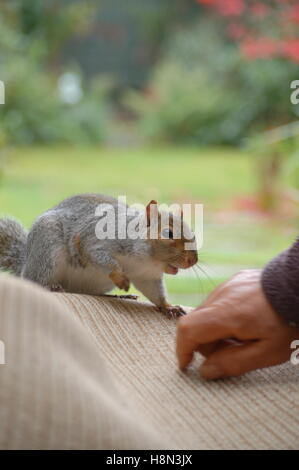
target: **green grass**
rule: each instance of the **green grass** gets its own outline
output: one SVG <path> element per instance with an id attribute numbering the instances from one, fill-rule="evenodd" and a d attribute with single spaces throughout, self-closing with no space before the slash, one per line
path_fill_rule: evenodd
<path id="1" fill-rule="evenodd" d="M 155 198 L 164 202 L 177 202 L 190 201 L 203 202 L 214 208 L 224 204 L 237 194 L 248 194 L 252 192 L 252 184 L 249 177 L 251 164 L 250 159 L 236 150 L 225 150 L 221 151 L 173 148 L 151 149 L 125 149 L 55 148 L 29 148 L 12 151 L 5 169 L 5 177 L 0 186 L 1 205 L 4 210 L 13 213 L 29 225 L 36 215 L 68 195 L 80 192 L 102 192 L 114 195 L 127 194 L 129 202 L 142 202 Z"/>
<path id="2" fill-rule="evenodd" d="M 197 202 L 204 203 L 205 211 L 204 242 L 200 255 L 203 262 L 202 266 L 213 280 L 203 278 L 199 281 L 181 276 L 167 276 L 167 284 L 172 301 L 195 305 L 217 284 L 241 268 L 262 266 L 277 253 L 287 247 L 295 235 L 295 229 L 290 225 L 269 219 L 255 217 L 234 212 L 234 200 L 241 196 L 249 196 L 255 193 L 254 165 L 251 156 L 234 149 L 201 149 L 172 147 L 131 149 L 71 148 L 48 147 L 19 149 L 11 151 L 7 157 L 4 169 L 4 175 L 0 181 L 0 213 L 13 215 L 29 227 L 35 217 L 67 196 L 82 192 L 101 192 L 116 196 L 126 195 L 129 203 L 138 202 L 145 203 L 152 199 L 167 203 L 180 202 Z"/>

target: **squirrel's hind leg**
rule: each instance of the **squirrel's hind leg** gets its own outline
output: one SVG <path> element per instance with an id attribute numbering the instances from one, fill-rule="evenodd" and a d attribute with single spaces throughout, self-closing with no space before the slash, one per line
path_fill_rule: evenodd
<path id="1" fill-rule="evenodd" d="M 53 220 L 53 218 L 44 217 L 42 220 L 38 220 L 34 225 L 28 236 L 27 253 L 26 260 L 22 272 L 22 277 L 37 283 L 50 290 L 54 286 L 60 285 L 59 271 L 63 263 L 65 257 L 61 235 L 60 225 L 58 220 Z"/>

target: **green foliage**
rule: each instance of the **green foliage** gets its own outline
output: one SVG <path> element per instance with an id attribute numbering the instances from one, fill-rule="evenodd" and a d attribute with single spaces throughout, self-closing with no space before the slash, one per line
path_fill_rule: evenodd
<path id="1" fill-rule="evenodd" d="M 25 145 L 39 143 L 71 142 L 95 143 L 103 141 L 105 119 L 110 112 L 107 102 L 107 96 L 109 88 L 104 80 L 95 79 L 88 87 L 83 82 L 82 89 L 82 99 L 73 104 L 68 104 L 62 101 L 58 93 L 57 83 L 59 76 L 57 72 L 48 65 L 51 61 L 53 51 L 60 45 L 78 28 L 82 28 L 87 20 L 87 14 L 80 4 L 76 2 L 57 9 L 57 4 L 51 0 L 43 3 L 39 1 L 35 2 L 31 0 L 27 2 L 4 1 L 1 12 L 0 21 L 0 66 L 1 74 L 0 79 L 5 83 L 6 93 L 6 104 L 0 107 L 0 133 L 4 135 L 8 143 Z M 69 66 L 79 77 L 80 73 L 77 67 Z"/>
<path id="2" fill-rule="evenodd" d="M 299 190 L 299 149 L 298 151 L 299 146 L 299 142 L 298 141 L 297 149 L 291 153 L 290 154 L 284 168 L 284 172 L 290 181 L 291 185 L 296 189 Z"/>
<path id="3" fill-rule="evenodd" d="M 99 3 L 94 0 L 84 0 L 84 3 L 80 0 L 62 0 L 58 2 L 55 0 L 12 0 L 4 0 L 15 4 L 15 8 L 18 12 L 19 20 L 19 25 L 22 33 L 32 41 L 37 40 L 44 45 L 45 57 L 53 56 L 70 37 L 75 34 L 83 34 L 90 26 L 91 20 L 97 9 Z"/>
<path id="4" fill-rule="evenodd" d="M 275 211 L 286 193 L 288 198 L 297 204 L 299 200 L 298 192 L 293 189 L 299 190 L 299 141 L 298 137 L 299 133 L 299 120 L 289 124 L 277 127 L 269 131 L 255 135 L 251 138 L 247 140 L 247 149 L 257 160 L 257 174 L 258 193 L 261 207 L 267 211 Z"/>
<path id="5" fill-rule="evenodd" d="M 297 77 L 297 66 L 279 59 L 247 61 L 243 59 L 235 45 L 227 41 L 221 30 L 221 25 L 204 18 L 200 23 L 175 33 L 170 39 L 163 58 L 158 64 L 154 71 L 145 94 L 130 92 L 126 97 L 126 104 L 139 116 L 141 133 L 152 139 L 175 142 L 212 144 L 219 143 L 239 144 L 246 135 L 269 127 L 293 120 L 296 108 L 290 102 L 290 82 Z"/>
<path id="6" fill-rule="evenodd" d="M 200 253 L 200 266 L 212 280 L 207 279 L 203 273 L 199 275 L 200 279 L 190 278 L 186 272 L 179 276 L 167 276 L 167 283 L 173 302 L 189 305 L 200 304 L 200 295 L 208 292 L 219 282 L 238 270 L 250 267 L 260 267 L 290 244 L 298 231 L 284 220 L 278 220 L 252 216 L 231 211 L 232 203 L 241 195 L 254 196 L 253 177 L 253 166 L 251 156 L 237 149 L 221 148 L 202 149 L 186 147 L 156 147 L 136 149 L 126 149 L 70 147 L 39 147 L 33 148 L 19 148 L 12 150 L 11 157 L 6 161 L 5 175 L 0 186 L 1 214 L 13 215 L 29 227 L 37 216 L 69 195 L 84 192 L 101 192 L 117 196 L 121 194 L 126 195 L 129 203 L 139 202 L 145 203 L 154 198 L 160 203 L 187 202 L 204 202 L 204 243 Z"/>

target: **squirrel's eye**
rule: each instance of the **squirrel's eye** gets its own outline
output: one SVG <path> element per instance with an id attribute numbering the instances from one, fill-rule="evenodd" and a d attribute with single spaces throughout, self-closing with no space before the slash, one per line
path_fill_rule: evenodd
<path id="1" fill-rule="evenodd" d="M 173 239 L 173 233 L 172 231 L 168 229 L 164 229 L 162 232 L 162 237 L 166 239 Z"/>

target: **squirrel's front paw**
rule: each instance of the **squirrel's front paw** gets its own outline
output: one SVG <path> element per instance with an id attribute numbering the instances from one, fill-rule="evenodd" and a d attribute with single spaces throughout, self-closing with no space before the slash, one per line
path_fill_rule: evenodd
<path id="1" fill-rule="evenodd" d="M 118 288 L 123 290 L 128 291 L 130 287 L 130 280 L 126 277 L 124 273 L 117 271 L 113 271 L 109 276 L 110 278 L 113 282 Z"/>
<path id="2" fill-rule="evenodd" d="M 180 306 L 179 305 L 175 306 L 169 305 L 164 305 L 166 306 L 159 307 L 159 310 L 168 317 L 173 319 L 182 316 L 186 315 L 186 313 L 184 309 Z"/>

